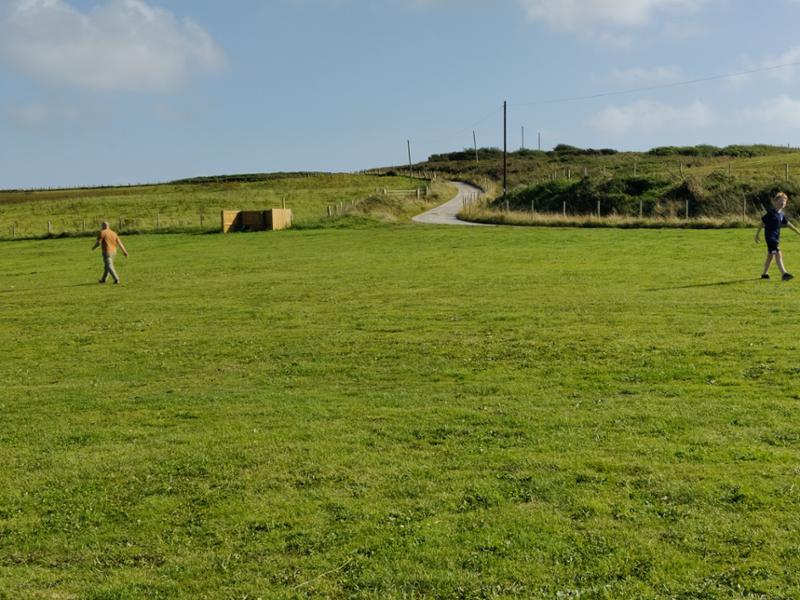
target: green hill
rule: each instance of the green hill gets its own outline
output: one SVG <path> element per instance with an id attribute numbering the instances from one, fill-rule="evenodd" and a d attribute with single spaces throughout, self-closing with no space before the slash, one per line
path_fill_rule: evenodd
<path id="1" fill-rule="evenodd" d="M 645 152 L 621 152 L 611 149 L 583 149 L 560 144 L 550 152 L 523 150 L 509 153 L 507 159 L 507 194 L 502 199 L 503 152 L 494 148 L 479 149 L 477 159 L 473 150 L 434 155 L 416 168 L 439 172 L 449 177 L 466 180 L 488 188 L 496 199 L 494 207 L 520 211 L 560 212 L 576 215 L 596 213 L 599 200 L 602 215 L 637 215 L 641 209 L 645 217 L 667 217 L 685 214 L 687 202 L 690 217 L 714 217 L 740 213 L 746 204 L 749 216 L 754 216 L 776 190 L 785 190 L 791 197 L 800 194 L 800 149 L 762 145 L 661 147 Z"/>
<path id="2" fill-rule="evenodd" d="M 448 199 L 448 190 L 423 180 L 400 176 L 370 174 L 295 173 L 275 173 L 204 177 L 155 185 L 69 189 L 0 191 L 0 238 L 38 237 L 50 235 L 74 235 L 95 230 L 100 221 L 106 220 L 122 232 L 173 231 L 214 231 L 219 229 L 219 212 L 224 209 L 262 210 L 285 205 L 294 211 L 295 223 L 301 226 L 316 226 L 328 222 L 328 207 L 336 208 L 335 213 L 359 217 L 368 212 L 381 220 L 403 218 L 409 213 L 421 212 L 431 204 Z M 416 193 L 409 193 L 412 198 L 387 193 L 420 188 L 432 193 L 416 202 Z"/>

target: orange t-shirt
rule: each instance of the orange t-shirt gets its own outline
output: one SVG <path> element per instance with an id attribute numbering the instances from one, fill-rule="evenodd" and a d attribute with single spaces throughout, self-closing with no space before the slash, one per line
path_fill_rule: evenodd
<path id="1" fill-rule="evenodd" d="M 101 245 L 102 253 L 105 255 L 112 255 L 116 254 L 117 246 L 119 242 L 119 238 L 117 234 L 110 229 L 103 229 L 98 236 L 98 241 Z"/>

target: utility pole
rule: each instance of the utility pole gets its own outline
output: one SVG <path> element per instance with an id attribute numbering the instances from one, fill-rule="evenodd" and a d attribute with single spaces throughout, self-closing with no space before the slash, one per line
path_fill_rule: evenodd
<path id="1" fill-rule="evenodd" d="M 409 177 L 411 180 L 412 168 L 411 150 L 410 147 L 410 140 L 407 140 L 408 155 L 409 167 Z"/>
<path id="2" fill-rule="evenodd" d="M 474 129 L 473 131 L 473 138 L 475 154 L 476 164 L 480 163 L 479 162 L 478 150 L 477 143 L 476 133 Z"/>
<path id="3" fill-rule="evenodd" d="M 505 197 L 507 190 L 507 101 L 504 101 L 503 110 L 504 143 L 503 152 L 503 196 Z"/>

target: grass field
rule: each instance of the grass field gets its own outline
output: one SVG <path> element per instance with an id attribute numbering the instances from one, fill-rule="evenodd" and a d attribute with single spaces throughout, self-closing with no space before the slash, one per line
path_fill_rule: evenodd
<path id="1" fill-rule="evenodd" d="M 16 237 L 42 237 L 48 233 L 47 222 L 51 222 L 53 235 L 97 230 L 99 221 L 107 220 L 120 232 L 166 230 L 219 231 L 221 210 L 258 210 L 281 207 L 284 203 L 293 210 L 296 222 L 302 226 L 317 222 L 327 216 L 327 206 L 360 202 L 384 189 L 408 189 L 426 186 L 427 182 L 406 177 L 339 174 L 285 174 L 254 181 L 221 180 L 198 183 L 182 183 L 147 186 L 35 191 L 0 191 L 0 239 Z"/>
<path id="2" fill-rule="evenodd" d="M 139 236 L 127 239 L 131 259 L 117 261 L 124 285 L 96 285 L 101 263 L 85 238 L 0 243 L 0 598 L 107 599 L 200 598 L 800 598 L 800 435 L 798 379 L 798 284 L 757 280 L 764 254 L 748 230 L 706 231 L 380 226 L 350 230 L 324 229 L 270 234 Z M 786 236 L 786 266 L 800 270 L 800 240 Z"/>

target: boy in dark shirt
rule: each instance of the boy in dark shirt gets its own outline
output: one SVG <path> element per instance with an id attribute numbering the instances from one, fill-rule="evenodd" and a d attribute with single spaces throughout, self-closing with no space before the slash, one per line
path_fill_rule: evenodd
<path id="1" fill-rule="evenodd" d="M 767 245 L 768 253 L 761 278 L 769 279 L 768 271 L 773 258 L 781 271 L 783 280 L 788 281 L 794 277 L 786 271 L 783 262 L 782 254 L 779 247 L 780 237 L 780 230 L 782 226 L 787 226 L 800 236 L 800 231 L 786 219 L 783 211 L 788 201 L 787 195 L 783 192 L 778 192 L 772 200 L 773 208 L 768 210 L 762 218 L 762 224 L 758 227 L 755 237 L 755 242 L 759 243 L 761 228 L 765 231 L 765 241 Z"/>

